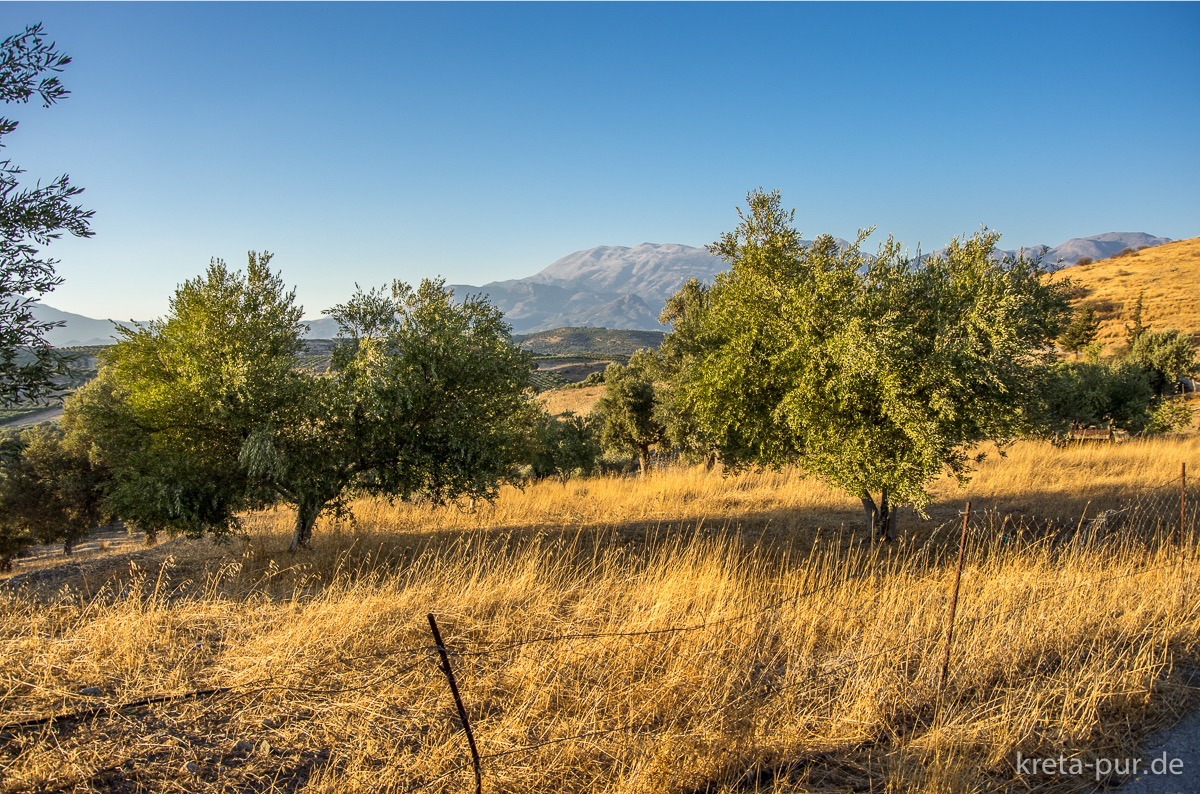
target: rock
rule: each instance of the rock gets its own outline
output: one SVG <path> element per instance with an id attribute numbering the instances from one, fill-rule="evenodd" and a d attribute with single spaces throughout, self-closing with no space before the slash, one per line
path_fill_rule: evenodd
<path id="1" fill-rule="evenodd" d="M 88 697 L 97 697 L 102 695 L 102 690 L 97 687 L 85 687 L 79 690 L 80 695 Z"/>
<path id="2" fill-rule="evenodd" d="M 232 748 L 231 752 L 235 754 L 249 754 L 254 750 L 254 746 L 251 742 L 244 740 L 239 740 Z"/>
<path id="3" fill-rule="evenodd" d="M 184 770 L 189 773 L 194 775 L 199 773 L 200 769 L 199 765 L 194 762 L 187 762 L 184 766 Z"/>

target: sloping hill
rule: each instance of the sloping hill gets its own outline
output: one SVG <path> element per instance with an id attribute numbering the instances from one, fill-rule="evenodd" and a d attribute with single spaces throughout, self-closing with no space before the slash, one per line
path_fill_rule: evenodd
<path id="1" fill-rule="evenodd" d="M 1143 323 L 1155 330 L 1176 329 L 1192 335 L 1195 341 L 1200 342 L 1200 237 L 1170 243 L 1085 265 L 1079 265 L 1055 274 L 1053 278 L 1069 278 L 1076 287 L 1076 305 L 1093 307 L 1102 321 L 1098 338 L 1109 354 L 1124 343 L 1125 331 L 1139 294 L 1143 294 Z"/>
<path id="2" fill-rule="evenodd" d="M 656 348 L 661 344 L 664 333 L 659 331 L 615 330 L 603 328 L 571 327 L 562 327 L 546 331 L 513 335 L 513 341 L 521 347 L 537 355 L 556 356 L 576 356 L 581 355 L 627 357 L 640 348 Z"/>

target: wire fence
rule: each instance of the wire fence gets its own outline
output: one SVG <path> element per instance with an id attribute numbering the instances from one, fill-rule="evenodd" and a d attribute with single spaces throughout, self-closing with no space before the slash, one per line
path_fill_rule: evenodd
<path id="1" fill-rule="evenodd" d="M 739 693 L 687 711 L 678 718 L 697 723 L 733 710 L 768 690 L 776 695 L 795 688 L 820 686 L 877 660 L 919 653 L 922 660 L 941 657 L 937 686 L 938 704 L 928 719 L 934 720 L 955 663 L 954 637 L 979 626 L 994 625 L 1026 616 L 1036 607 L 1088 588 L 1097 592 L 1118 581 L 1164 572 L 1194 559 L 1200 531 L 1200 490 L 1188 477 L 1186 466 L 1178 479 L 1115 499 L 1108 506 L 1091 510 L 1090 502 L 1077 521 L 1050 520 L 1024 515 L 1000 515 L 992 511 L 972 511 L 969 502 L 959 518 L 944 523 L 915 554 L 925 556 L 930 570 L 944 577 L 945 563 L 957 554 L 956 574 L 940 635 L 918 632 L 911 639 L 789 675 L 784 651 L 760 661 L 746 676 Z M 797 603 L 821 613 L 823 598 L 875 573 L 869 559 L 861 566 L 847 566 L 843 574 L 756 607 L 722 617 L 642 630 L 548 633 L 500 643 L 476 642 L 453 636 L 444 641 L 434 614 L 427 615 L 432 641 L 358 656 L 337 656 L 337 663 L 350 670 L 375 662 L 408 658 L 400 668 L 388 667 L 355 686 L 309 687 L 278 683 L 272 674 L 235 686 L 211 687 L 28 719 L 0 726 L 0 746 L 27 731 L 54 731 L 64 725 L 115 716 L 132 717 L 150 707 L 233 696 L 252 697 L 277 689 L 298 693 L 335 695 L 355 691 L 372 691 L 385 680 L 422 670 L 440 671 L 447 684 L 447 707 L 453 706 L 463 737 L 463 760 L 432 776 L 410 782 L 407 793 L 429 789 L 471 771 L 473 778 L 464 778 L 463 787 L 480 793 L 485 789 L 489 772 L 500 762 L 531 755 L 550 747 L 587 742 L 615 734 L 639 735 L 663 730 L 663 719 L 652 708 L 604 727 L 512 745 L 480 735 L 471 719 L 469 688 L 473 665 L 490 659 L 503 664 L 530 647 L 584 645 L 597 641 L 623 642 L 633 649 L 641 642 L 751 624 Z M 1171 555 L 1157 555 L 1157 562 L 1093 579 L 1063 584 L 990 611 L 959 616 L 956 609 L 965 553 L 970 548 L 976 561 L 986 561 L 990 554 L 1015 548 L 1053 555 L 1093 548 L 1135 547 L 1152 550 L 1170 548 Z M 854 606 L 860 617 L 880 608 L 881 589 Z M 945 542 L 956 527 L 961 532 L 958 543 Z"/>

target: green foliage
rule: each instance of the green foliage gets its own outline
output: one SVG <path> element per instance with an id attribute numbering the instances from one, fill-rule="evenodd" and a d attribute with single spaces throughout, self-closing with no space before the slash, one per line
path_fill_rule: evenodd
<path id="1" fill-rule="evenodd" d="M 603 371 L 593 371 L 586 376 L 582 381 L 574 384 L 570 384 L 570 387 L 579 388 L 585 388 L 595 386 L 603 385 L 605 381 Z"/>
<path id="2" fill-rule="evenodd" d="M 1172 390 L 1178 378 L 1192 375 L 1198 368 L 1196 351 L 1188 337 L 1177 330 L 1155 331 L 1144 329 L 1132 340 L 1126 359 L 1142 368 L 1146 373 L 1151 387 L 1157 395 Z"/>
<path id="3" fill-rule="evenodd" d="M 1194 419 L 1192 410 L 1184 400 L 1167 399 L 1160 402 L 1151 415 L 1146 427 L 1146 432 L 1152 434 L 1182 432 L 1190 429 Z"/>
<path id="4" fill-rule="evenodd" d="M 1063 433 L 1072 421 L 1084 424 L 1098 424 L 1111 420 L 1116 426 L 1134 432 L 1141 432 L 1150 420 L 1154 393 L 1144 370 L 1128 361 L 1098 361 L 1059 362 L 1052 369 L 1043 386 L 1044 417 L 1041 423 L 1048 431 Z"/>
<path id="5" fill-rule="evenodd" d="M 1067 305 L 1066 287 L 1043 282 L 1040 262 L 1024 259 L 994 261 L 998 234 L 987 231 L 951 243 L 944 256 L 914 262 L 889 238 L 872 258 L 860 251 L 867 232 L 843 249 L 827 234 L 805 247 L 777 193 L 755 191 L 738 227 L 710 247 L 732 265 L 696 305 L 696 319 L 686 320 L 690 364 L 674 371 L 675 398 L 694 420 L 696 431 L 731 465 L 801 463 L 809 471 L 863 499 L 869 518 L 879 515 L 884 532 L 889 519 L 888 499 L 921 508 L 928 502 L 927 483 L 945 471 L 964 479 L 971 471 L 970 447 L 985 439 L 1008 440 L 1033 425 L 1035 388 L 1052 361 L 1051 341 L 1058 335 Z M 878 507 L 870 494 L 881 494 Z"/>
<path id="6" fill-rule="evenodd" d="M 656 384 L 656 418 L 663 428 L 665 439 L 675 451 L 692 460 L 713 459 L 715 453 L 698 428 L 695 410 L 690 400 L 692 392 L 679 386 L 683 373 L 702 359 L 706 351 L 704 316 L 709 288 L 693 277 L 687 281 L 666 303 L 658 321 L 672 329 L 659 348 L 656 361 L 660 383 Z"/>
<path id="7" fill-rule="evenodd" d="M 40 256 L 40 248 L 59 238 L 64 231 L 79 237 L 92 236 L 89 224 L 93 214 L 73 202 L 83 189 L 71 185 L 68 175 L 21 189 L 18 178 L 24 170 L 3 159 L 0 163 L 0 405 L 39 399 L 58 392 L 56 380 L 67 372 L 67 362 L 44 338 L 44 334 L 58 324 L 38 321 L 32 311 L 38 296 L 49 292 L 62 281 L 53 268 L 57 261 Z M 37 94 L 46 108 L 69 94 L 56 76 L 72 61 L 45 39 L 40 23 L 0 41 L 0 100 L 6 103 L 26 103 Z M 0 117 L 0 149 L 3 137 L 16 130 L 18 122 Z"/>
<path id="8" fill-rule="evenodd" d="M 418 493 L 439 503 L 461 497 L 491 499 L 501 483 L 514 479 L 528 452 L 534 409 L 529 393 L 532 358 L 511 344 L 501 312 L 478 295 L 457 304 L 444 282 L 424 280 L 416 290 L 401 282 L 393 283 L 390 300 L 393 318 L 382 333 L 372 337 L 356 336 L 343 321 L 343 305 L 328 311 L 340 324 L 355 355 L 335 370 L 336 377 L 347 385 L 354 400 L 353 445 L 364 452 L 356 467 L 371 474 L 364 485 L 377 492 L 404 498 Z"/>
<path id="9" fill-rule="evenodd" d="M 98 378 L 66 401 L 64 423 L 89 443 L 93 457 L 114 473 L 108 496 L 116 514 L 154 535 L 160 528 L 195 536 L 207 532 L 225 534 L 236 526 L 238 511 L 268 503 L 274 496 L 240 461 L 243 445 L 294 401 L 301 388 L 301 375 L 295 368 L 301 348 L 298 327 L 301 309 L 293 305 L 294 295 L 270 269 L 270 255 L 249 253 L 246 274 L 232 271 L 220 260 L 212 260 L 205 275 L 183 283 L 171 300 L 168 316 L 137 329 L 121 329 L 119 342 L 105 352 Z"/>
<path id="10" fill-rule="evenodd" d="M 1130 322 L 1126 323 L 1126 340 L 1127 346 L 1132 347 L 1137 340 L 1149 329 L 1143 322 L 1143 310 L 1144 292 L 1139 292 L 1138 296 L 1130 316 Z M 1123 256 L 1132 249 L 1126 249 L 1116 256 Z"/>
<path id="11" fill-rule="evenodd" d="M 640 350 L 632 356 L 628 365 L 610 364 L 604 371 L 605 390 L 593 411 L 600 428 L 600 443 L 606 453 L 635 456 L 641 472 L 645 473 L 651 447 L 664 439 L 664 429 L 656 416 L 655 403 L 653 350 Z"/>
<path id="12" fill-rule="evenodd" d="M 387 289 L 359 290 L 350 300 L 329 310 L 342 331 L 326 373 L 303 365 L 299 323 L 301 310 L 269 265 L 270 254 L 250 254 L 244 276 L 215 259 L 205 276 L 183 284 L 172 301 L 168 318 L 126 333 L 108 353 L 98 379 L 68 402 L 65 420 L 82 428 L 96 457 L 114 472 L 109 497 L 117 513 L 141 526 L 193 533 L 224 533 L 236 526 L 238 511 L 282 501 L 297 508 L 293 549 L 308 543 L 316 518 L 324 511 L 340 511 L 354 490 L 405 498 L 419 493 L 436 501 L 493 496 L 502 481 L 512 479 L 528 450 L 530 357 L 509 344 L 508 329 L 497 310 L 479 298 L 456 304 L 443 282 L 424 281 L 416 290 L 400 282 Z"/>
<path id="13" fill-rule="evenodd" d="M 21 548 L 34 543 L 62 542 L 68 554 L 76 542 L 85 537 L 104 518 L 103 489 L 104 472 L 90 462 L 87 451 L 75 444 L 53 425 L 45 423 L 16 434 L 9 434 L 4 441 L 5 453 L 0 459 L 0 568 L 8 569 L 13 555 Z"/>
<path id="14" fill-rule="evenodd" d="M 1077 354 L 1093 343 L 1097 337 L 1100 325 L 1100 320 L 1094 308 L 1090 307 L 1085 307 L 1074 311 L 1070 320 L 1058 337 L 1058 341 L 1063 350 Z"/>
<path id="15" fill-rule="evenodd" d="M 536 432 L 536 446 L 531 463 L 531 475 L 538 479 L 555 476 L 565 480 L 572 476 L 589 474 L 596 469 L 601 450 L 593 423 L 571 412 L 558 416 L 552 416 L 543 411 L 537 415 Z"/>

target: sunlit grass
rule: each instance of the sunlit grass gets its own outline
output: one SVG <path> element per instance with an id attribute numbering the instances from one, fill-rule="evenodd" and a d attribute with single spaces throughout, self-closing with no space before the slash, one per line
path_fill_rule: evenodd
<path id="1" fill-rule="evenodd" d="M 233 693 L 19 733 L 0 748 L 0 790 L 117 790 L 120 781 L 154 791 L 281 790 L 343 791 L 470 790 L 466 750 L 444 679 L 432 660 L 426 612 L 437 614 L 477 732 L 488 792 L 890 791 L 894 792 L 1087 791 L 1093 778 L 1021 778 L 1015 756 L 1134 757 L 1139 740 L 1193 700 L 1178 669 L 1200 663 L 1196 556 L 1171 542 L 1113 536 L 1102 545 L 1003 542 L 991 514 L 978 513 L 972 529 L 948 684 L 939 706 L 937 689 L 953 566 L 952 532 L 929 544 L 930 527 L 954 521 L 965 500 L 1075 518 L 1090 501 L 1148 492 L 1176 481 L 1196 444 L 1184 440 L 1066 449 L 1029 442 L 985 462 L 967 491 L 939 482 L 933 519 L 905 518 L 909 543 L 863 545 L 859 504 L 792 471 L 721 475 L 698 468 L 657 471 L 646 477 L 539 482 L 474 510 L 361 502 L 356 523 L 321 522 L 311 553 L 286 555 L 291 517 L 281 510 L 248 518 L 245 537 L 225 545 L 174 540 L 66 578 L 0 589 L 0 723 L 155 695 L 228 685 Z"/>

